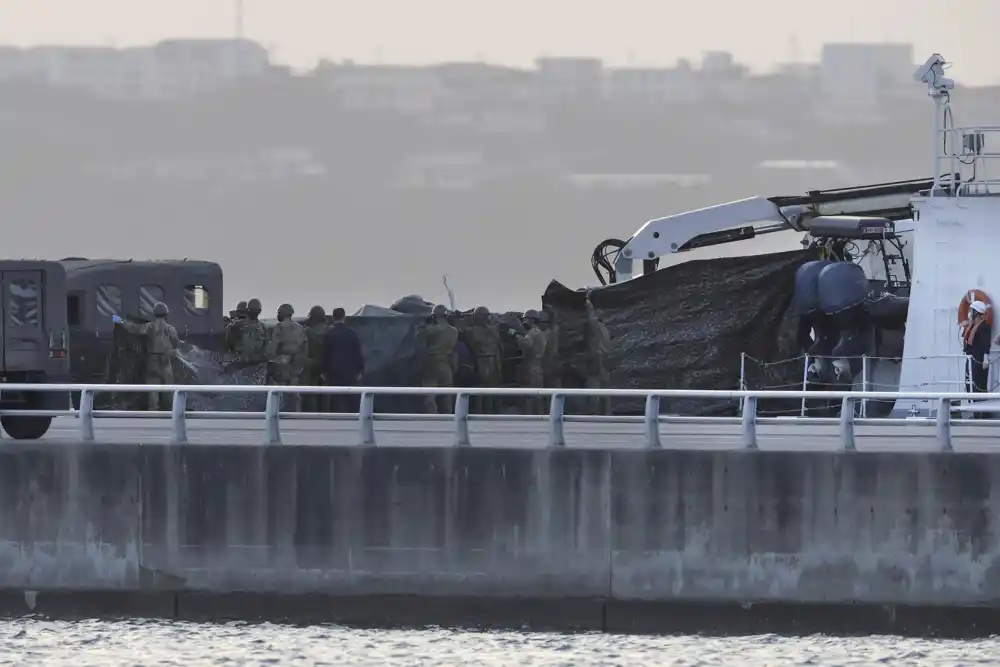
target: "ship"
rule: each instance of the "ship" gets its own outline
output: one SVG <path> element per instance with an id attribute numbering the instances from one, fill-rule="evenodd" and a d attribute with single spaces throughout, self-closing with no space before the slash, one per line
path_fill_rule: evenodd
<path id="1" fill-rule="evenodd" d="M 925 84 L 936 111 L 928 154 L 933 156 L 933 177 L 784 196 L 757 196 L 649 220 L 627 240 L 609 239 L 596 246 L 591 260 L 598 279 L 597 292 L 656 277 L 664 256 L 790 230 L 802 233 L 804 248 L 791 290 L 796 326 L 808 336 L 796 357 L 767 360 L 767 364 L 794 363 L 802 389 L 841 389 L 890 391 L 967 391 L 969 360 L 963 352 L 960 329 L 973 299 L 987 303 L 987 319 L 992 325 L 995 308 L 990 296 L 1000 289 L 1000 265 L 992 255 L 992 242 L 1000 216 L 1000 182 L 989 146 L 1000 127 L 956 127 L 951 100 L 955 82 L 944 75 L 945 59 L 934 53 L 914 74 L 915 81 Z M 885 403 L 865 402 L 857 408 L 867 417 L 936 416 L 937 403 L 905 399 Z M 818 295 L 836 306 L 833 356 L 812 354 L 820 338 L 812 319 Z M 954 407 L 963 413 L 996 411 L 993 401 L 981 401 Z M 739 388 L 764 389 L 775 387 L 748 384 L 742 361 Z M 804 400 L 798 416 L 807 416 L 813 407 L 825 411 L 827 406 L 808 406 Z M 990 367 L 989 392 L 997 387 L 997 373 Z"/>

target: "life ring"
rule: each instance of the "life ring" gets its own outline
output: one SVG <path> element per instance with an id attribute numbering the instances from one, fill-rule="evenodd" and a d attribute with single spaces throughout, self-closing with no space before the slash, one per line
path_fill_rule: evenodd
<path id="1" fill-rule="evenodd" d="M 993 323 L 993 311 L 991 299 L 981 290 L 977 289 L 967 290 L 960 302 L 958 312 L 958 321 L 959 325 L 963 325 L 968 322 L 970 307 L 973 302 L 978 300 L 987 305 L 986 317 L 986 321 L 992 329 Z"/>

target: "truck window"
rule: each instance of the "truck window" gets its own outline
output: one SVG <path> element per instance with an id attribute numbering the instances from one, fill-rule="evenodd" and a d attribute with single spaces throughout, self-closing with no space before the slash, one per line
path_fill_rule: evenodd
<path id="1" fill-rule="evenodd" d="M 165 302 L 164 289 L 157 285 L 142 285 L 139 291 L 139 309 L 140 315 L 151 319 L 153 316 L 153 307 L 158 302 Z"/>
<path id="2" fill-rule="evenodd" d="M 95 294 L 96 309 L 99 316 L 109 318 L 114 315 L 122 315 L 122 292 L 119 286 L 111 284 L 106 284 L 98 287 Z"/>
<path id="3" fill-rule="evenodd" d="M 37 281 L 30 278 L 17 278 L 9 281 L 10 299 L 10 310 L 9 315 L 10 323 L 15 326 L 26 326 L 37 327 L 39 323 L 39 293 Z"/>
<path id="4" fill-rule="evenodd" d="M 78 292 L 74 292 L 67 296 L 67 326 L 82 326 L 82 293 Z"/>
<path id="5" fill-rule="evenodd" d="M 209 294 L 206 288 L 200 285 L 189 285 L 185 287 L 185 307 L 188 313 L 196 316 L 207 315 L 209 308 Z"/>

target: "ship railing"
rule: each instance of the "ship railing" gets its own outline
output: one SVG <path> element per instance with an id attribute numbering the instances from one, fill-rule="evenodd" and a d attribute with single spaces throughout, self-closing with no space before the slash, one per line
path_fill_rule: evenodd
<path id="1" fill-rule="evenodd" d="M 263 420 L 264 444 L 281 445 L 281 424 L 287 420 L 347 420 L 357 424 L 359 445 L 376 445 L 375 422 L 417 420 L 450 422 L 454 446 L 472 445 L 469 423 L 509 421 L 546 423 L 549 447 L 566 447 L 565 425 L 575 422 L 633 424 L 642 428 L 646 448 L 663 448 L 661 429 L 662 424 L 738 424 L 743 448 L 758 449 L 757 426 L 762 424 L 837 425 L 844 450 L 856 450 L 855 433 L 856 425 L 905 425 L 933 429 L 942 451 L 952 451 L 952 406 L 961 401 L 1000 399 L 1000 394 L 977 393 L 907 392 L 711 390 L 433 388 L 413 387 L 305 387 L 242 385 L 8 384 L 0 385 L 0 392 L 80 392 L 79 408 L 63 410 L 0 410 L 0 416 L 69 417 L 79 419 L 79 440 L 95 443 L 95 420 L 107 418 L 137 418 L 170 420 L 172 443 L 188 443 L 188 421 L 202 419 Z M 759 401 L 778 399 L 802 399 L 807 397 L 841 402 L 840 417 L 765 417 L 758 414 Z M 937 407 L 934 417 L 911 417 L 900 419 L 863 419 L 856 416 L 855 405 L 864 399 L 879 400 L 933 401 Z M 374 410 L 376 396 L 445 396 L 455 398 L 453 414 L 381 414 Z M 498 415 L 470 414 L 470 398 L 477 396 L 504 396 L 549 400 L 548 415 Z M 316 413 L 284 412 L 281 408 L 283 394 L 313 395 L 352 395 L 360 397 L 358 413 Z M 186 399 L 189 394 L 266 394 L 264 412 L 187 411 Z M 573 397 L 644 399 L 645 410 L 642 416 L 569 415 L 565 411 L 566 399 Z M 109 392 L 172 394 L 172 410 L 165 411 L 94 410 L 94 395 Z M 672 399 L 695 399 L 742 402 L 739 417 L 678 416 L 661 414 L 661 402 Z M 998 418 L 970 421 L 972 427 L 1000 428 Z"/>
<path id="2" fill-rule="evenodd" d="M 742 353 L 739 389 L 784 390 L 799 388 L 804 392 L 809 388 L 808 368 L 813 361 L 819 358 L 831 363 L 839 358 L 860 359 L 861 369 L 859 377 L 855 378 L 852 389 L 865 393 L 876 391 L 942 391 L 952 393 L 961 393 L 967 390 L 972 358 L 963 354 L 949 354 L 905 357 L 884 357 L 872 355 L 862 355 L 858 357 L 844 357 L 804 355 L 770 362 L 759 360 Z M 880 361 L 901 362 L 908 360 L 919 361 L 934 367 L 928 375 L 946 378 L 904 386 L 895 383 L 880 383 L 873 379 L 875 364 Z M 747 371 L 752 366 L 767 368 L 779 367 L 785 364 L 801 365 L 800 380 L 795 382 L 764 384 L 751 387 L 747 377 Z M 814 390 L 801 400 L 797 413 L 803 418 L 813 412 L 825 412 L 828 408 L 823 405 L 809 405 L 818 392 Z M 989 387 L 992 392 L 1000 386 L 1000 378 L 993 370 L 993 362 L 1000 358 L 1000 352 L 993 352 L 991 358 Z M 868 402 L 867 397 L 855 405 L 859 417 L 867 418 Z M 785 413 L 792 414 L 794 410 L 788 409 Z"/>
<path id="3" fill-rule="evenodd" d="M 938 173 L 958 174 L 957 183 L 946 178 L 946 185 L 950 183 L 955 196 L 981 196 L 1000 194 L 1000 153 L 990 150 L 990 146 L 1000 146 L 1000 126 L 966 126 L 938 130 Z"/>

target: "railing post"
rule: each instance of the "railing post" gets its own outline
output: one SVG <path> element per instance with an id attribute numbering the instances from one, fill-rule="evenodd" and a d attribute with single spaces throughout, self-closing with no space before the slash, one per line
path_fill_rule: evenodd
<path id="1" fill-rule="evenodd" d="M 93 411 L 94 403 L 94 392 L 88 389 L 81 390 L 79 410 L 81 439 L 85 442 L 92 442 L 95 440 Z"/>
<path id="2" fill-rule="evenodd" d="M 376 444 L 374 426 L 374 395 L 368 392 L 364 392 L 361 396 L 359 408 L 359 422 L 360 440 L 362 445 L 372 445 Z"/>
<path id="3" fill-rule="evenodd" d="M 868 355 L 862 355 L 862 392 L 866 393 L 870 390 L 869 377 L 869 370 Z M 862 398 L 860 409 L 860 414 L 862 418 L 867 418 L 867 398 Z"/>
<path id="4" fill-rule="evenodd" d="M 840 435 L 842 444 L 845 451 L 856 451 L 856 447 L 854 435 L 854 417 L 855 399 L 851 397 L 845 397 L 842 402 L 839 424 Z"/>
<path id="5" fill-rule="evenodd" d="M 280 426 L 279 419 L 280 421 L 281 393 L 278 391 L 272 390 L 267 393 L 265 412 L 265 422 L 266 444 L 271 445 L 276 445 L 281 444 Z"/>
<path id="6" fill-rule="evenodd" d="M 173 428 L 174 438 L 174 442 L 180 444 L 184 444 L 188 442 L 186 426 L 186 404 L 187 392 L 179 390 L 173 392 L 172 411 L 171 417 Z"/>
<path id="7" fill-rule="evenodd" d="M 742 439 L 744 447 L 748 449 L 757 449 L 756 426 L 756 420 L 757 396 L 751 396 L 745 398 L 742 414 Z"/>
<path id="8" fill-rule="evenodd" d="M 805 392 L 808 390 L 808 374 L 810 359 L 810 354 L 804 354 L 804 366 L 802 378 L 802 391 Z M 800 416 L 806 416 L 807 410 L 807 399 L 804 395 L 801 401 L 801 409 Z"/>
<path id="9" fill-rule="evenodd" d="M 951 433 L 951 399 L 943 398 L 938 400 L 938 410 L 936 418 L 936 424 L 937 438 L 942 452 L 953 452 Z"/>
<path id="10" fill-rule="evenodd" d="M 470 445 L 469 426 L 469 408 L 470 398 L 468 394 L 464 393 L 460 393 L 456 395 L 454 415 L 455 427 L 455 444 L 458 446 L 466 446 Z"/>
<path id="11" fill-rule="evenodd" d="M 549 424 L 549 444 L 553 447 L 565 447 L 564 417 L 565 409 L 565 396 L 558 394 L 554 394 L 551 399 L 550 403 Z"/>
<path id="12" fill-rule="evenodd" d="M 745 372 L 746 368 L 746 353 L 741 351 L 740 362 L 740 381 L 739 388 L 741 392 L 746 390 Z M 742 414 L 744 399 L 742 396 L 739 400 L 739 408 Z"/>
<path id="13" fill-rule="evenodd" d="M 659 426 L 660 404 L 660 396 L 653 394 L 647 396 L 645 406 L 645 414 L 644 419 L 646 434 L 646 448 L 657 449 L 661 448 L 661 443 Z"/>

